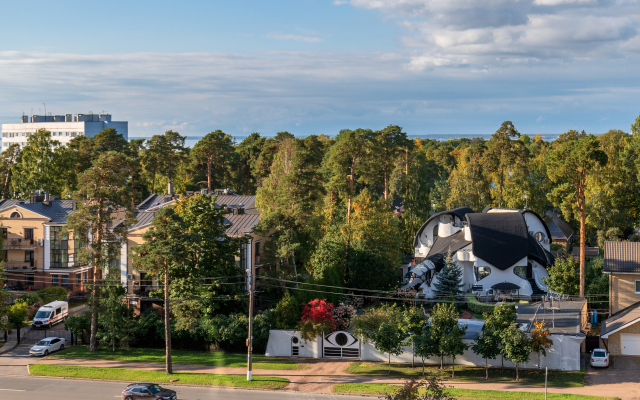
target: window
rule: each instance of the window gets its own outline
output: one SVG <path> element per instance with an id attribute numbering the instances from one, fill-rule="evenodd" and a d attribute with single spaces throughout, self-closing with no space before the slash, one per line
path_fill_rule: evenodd
<path id="1" fill-rule="evenodd" d="M 76 274 L 76 285 L 79 286 L 81 285 L 81 274 Z"/>
<path id="2" fill-rule="evenodd" d="M 32 239 L 34 238 L 33 233 L 33 228 L 24 228 L 24 235 L 25 239 Z"/>
<path id="3" fill-rule="evenodd" d="M 58 275 L 54 274 L 52 274 L 52 285 L 54 286 L 58 286 L 59 284 Z"/>
<path id="4" fill-rule="evenodd" d="M 635 291 L 636 293 L 640 293 L 640 280 L 636 280 L 635 283 Z"/>
<path id="5" fill-rule="evenodd" d="M 69 282 L 68 281 L 68 275 L 62 275 L 61 278 L 63 287 L 64 286 L 68 286 Z"/>
<path id="6" fill-rule="evenodd" d="M 236 261 L 237 266 L 243 270 L 243 272 L 246 268 L 246 251 L 245 246 L 244 244 L 240 246 L 240 256 L 238 261 Z"/>
<path id="7" fill-rule="evenodd" d="M 255 243 L 255 256 L 260 256 L 260 245 L 261 241 L 260 243 L 259 241 Z"/>
<path id="8" fill-rule="evenodd" d="M 482 266 L 484 267 L 476 267 L 476 281 L 479 281 L 483 279 L 491 274 L 491 270 L 490 267 L 486 267 Z"/>
<path id="9" fill-rule="evenodd" d="M 35 261 L 34 260 L 34 251 L 32 250 L 25 250 L 25 262 Z"/>
<path id="10" fill-rule="evenodd" d="M 82 282 L 87 282 L 87 272 L 83 272 L 82 275 Z"/>
<path id="11" fill-rule="evenodd" d="M 11 213 L 10 216 L 11 219 L 21 218 L 21 216 L 19 212 L 15 211 Z"/>
<path id="12" fill-rule="evenodd" d="M 526 267 L 524 266 L 518 266 L 514 267 L 513 271 L 515 275 L 523 279 L 526 279 Z"/>
<path id="13" fill-rule="evenodd" d="M 34 277 L 34 275 L 25 275 L 25 286 L 33 286 L 35 282 Z"/>
<path id="14" fill-rule="evenodd" d="M 51 244 L 50 249 L 51 267 L 54 268 L 69 267 L 69 258 L 68 237 L 62 235 L 62 226 L 50 226 L 50 242 Z"/>

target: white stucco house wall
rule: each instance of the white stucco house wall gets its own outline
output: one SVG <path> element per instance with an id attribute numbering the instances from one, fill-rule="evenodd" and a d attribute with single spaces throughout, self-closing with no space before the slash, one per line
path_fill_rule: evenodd
<path id="1" fill-rule="evenodd" d="M 459 208 L 435 214 L 428 219 L 417 232 L 414 239 L 414 252 L 415 267 L 410 269 L 407 275 L 409 282 L 405 287 L 418 289 L 426 298 L 436 297 L 435 288 L 438 274 L 444 266 L 444 259 L 450 251 L 454 261 L 462 270 L 462 283 L 460 290 L 464 292 L 472 291 L 482 295 L 491 295 L 498 291 L 521 296 L 541 297 L 548 291 L 542 279 L 548 277 L 547 268 L 553 265 L 554 258 L 550 251 L 551 235 L 545 222 L 538 214 L 528 209 L 520 210 L 493 208 L 487 208 L 480 213 L 475 213 L 471 208 Z"/>

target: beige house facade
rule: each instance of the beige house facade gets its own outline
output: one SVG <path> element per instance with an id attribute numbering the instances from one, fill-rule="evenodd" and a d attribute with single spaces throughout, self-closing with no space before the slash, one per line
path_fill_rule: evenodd
<path id="1" fill-rule="evenodd" d="M 93 278 L 92 272 L 88 266 L 80 263 L 78 257 L 78 243 L 74 239 L 63 234 L 63 229 L 66 223 L 66 216 L 73 212 L 74 204 L 72 200 L 62 200 L 50 199 L 47 193 L 32 194 L 29 200 L 0 200 L 0 214 L 2 235 L 4 239 L 3 248 L 7 286 L 15 289 L 28 290 L 36 290 L 51 286 L 61 286 L 70 291 L 86 290 L 86 282 Z"/>
<path id="2" fill-rule="evenodd" d="M 601 329 L 601 337 L 602 341 L 612 355 L 627 355 L 640 356 L 640 242 L 605 242 L 604 272 L 609 274 L 609 295 L 611 316 L 603 322 Z"/>

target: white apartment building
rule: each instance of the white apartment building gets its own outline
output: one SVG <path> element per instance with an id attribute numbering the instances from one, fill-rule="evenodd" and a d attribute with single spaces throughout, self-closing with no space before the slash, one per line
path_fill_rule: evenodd
<path id="1" fill-rule="evenodd" d="M 111 114 L 67 114 L 65 115 L 33 115 L 30 117 L 23 114 L 21 123 L 3 123 L 1 128 L 2 132 L 2 151 L 13 143 L 17 143 L 22 146 L 26 146 L 28 137 L 40 129 L 45 129 L 51 132 L 52 139 L 58 141 L 62 144 L 67 144 L 72 138 L 83 135 L 91 137 L 103 130 L 110 127 L 114 128 L 128 140 L 128 121 L 111 121 Z"/>

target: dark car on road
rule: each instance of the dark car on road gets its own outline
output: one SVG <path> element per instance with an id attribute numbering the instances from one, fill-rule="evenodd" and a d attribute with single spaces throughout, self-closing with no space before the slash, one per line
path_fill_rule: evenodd
<path id="1" fill-rule="evenodd" d="M 153 383 L 134 383 L 127 386 L 122 393 L 122 400 L 156 399 L 177 400 L 177 396 L 175 390 L 165 389 L 158 385 Z"/>

